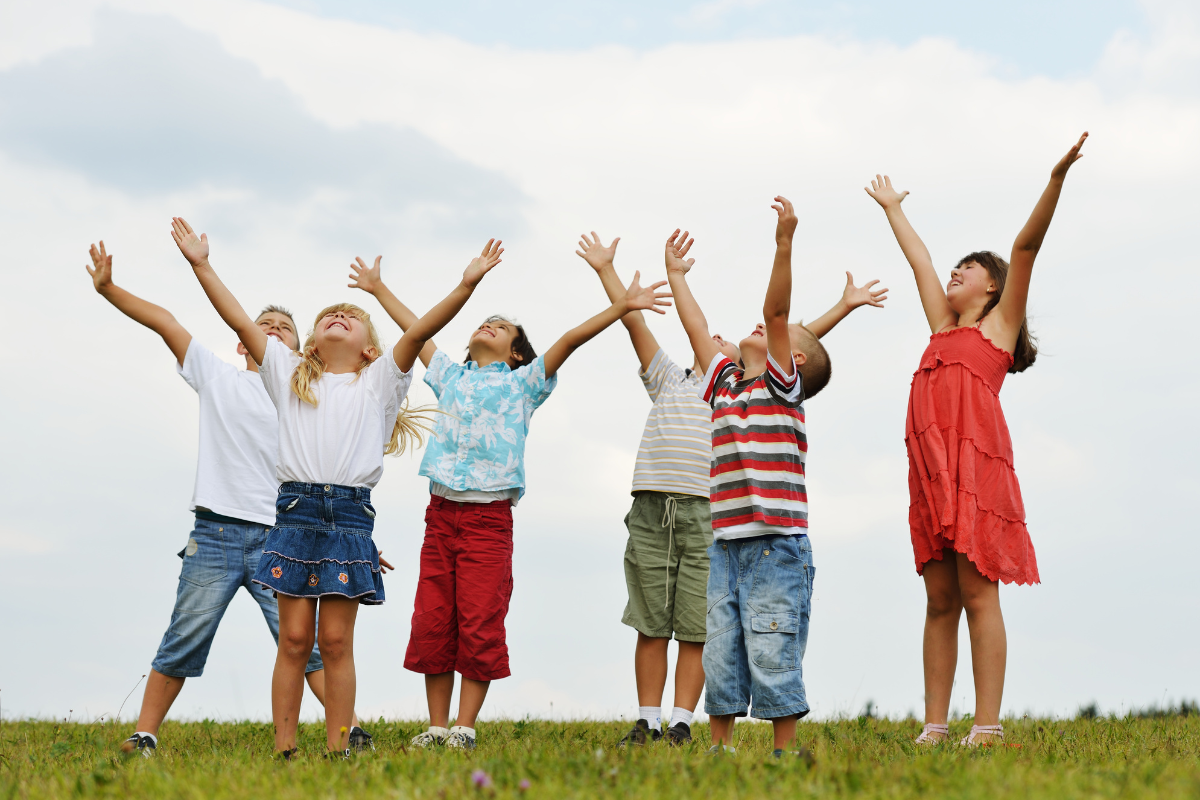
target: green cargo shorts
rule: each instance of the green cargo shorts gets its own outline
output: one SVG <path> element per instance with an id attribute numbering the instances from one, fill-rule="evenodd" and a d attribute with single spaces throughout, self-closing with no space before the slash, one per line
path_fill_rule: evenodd
<path id="1" fill-rule="evenodd" d="M 707 586 L 709 570 L 707 550 L 713 540 L 709 500 L 704 497 L 645 491 L 636 493 L 632 507 L 625 520 L 629 535 L 624 562 L 629 599 L 621 621 L 647 636 L 703 643 L 706 638 Z"/>

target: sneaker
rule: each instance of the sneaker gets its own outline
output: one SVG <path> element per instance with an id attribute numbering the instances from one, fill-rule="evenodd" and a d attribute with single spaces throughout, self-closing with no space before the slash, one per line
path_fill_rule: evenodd
<path id="1" fill-rule="evenodd" d="M 140 736 L 135 733 L 122 743 L 121 748 L 121 752 L 128 753 L 138 752 L 145 758 L 149 758 L 154 755 L 156 748 L 155 740 L 148 736 Z"/>
<path id="2" fill-rule="evenodd" d="M 275 752 L 272 757 L 272 759 L 290 762 L 298 757 L 298 747 L 293 747 L 293 748 L 286 750 Z"/>
<path id="3" fill-rule="evenodd" d="M 708 749 L 707 754 L 711 756 L 722 755 L 736 755 L 736 748 L 726 745 L 723 746 L 714 744 Z"/>
<path id="4" fill-rule="evenodd" d="M 427 748 L 446 744 L 449 732 L 446 728 L 436 727 L 431 726 L 430 729 L 412 738 L 410 744 L 415 747 L 422 748 Z"/>
<path id="5" fill-rule="evenodd" d="M 667 730 L 665 736 L 668 744 L 672 746 L 680 746 L 692 743 L 692 737 L 690 731 L 690 726 L 682 722 L 678 722 Z"/>
<path id="6" fill-rule="evenodd" d="M 662 734 L 660 730 L 651 729 L 646 719 L 638 719 L 634 726 L 618 743 L 617 748 L 625 748 L 631 745 L 640 747 L 650 743 L 657 742 L 662 738 Z"/>
<path id="7" fill-rule="evenodd" d="M 811 752 L 806 748 L 802 747 L 796 751 L 786 751 L 782 749 L 777 749 L 773 750 L 772 755 L 776 760 L 781 760 L 786 755 L 793 756 L 802 761 L 811 767 L 815 763 L 815 759 Z"/>
<path id="8" fill-rule="evenodd" d="M 348 749 L 352 750 L 357 753 L 361 753 L 369 750 L 373 752 L 375 750 L 372 736 L 359 726 L 353 726 L 350 731 L 348 739 Z"/>
<path id="9" fill-rule="evenodd" d="M 326 752 L 325 756 L 328 761 L 345 761 L 350 759 L 351 751 L 348 747 L 342 751 L 330 750 Z"/>
<path id="10" fill-rule="evenodd" d="M 466 751 L 473 751 L 476 747 L 476 738 L 457 727 L 452 728 L 445 742 L 446 747 L 450 749 L 458 749 Z"/>

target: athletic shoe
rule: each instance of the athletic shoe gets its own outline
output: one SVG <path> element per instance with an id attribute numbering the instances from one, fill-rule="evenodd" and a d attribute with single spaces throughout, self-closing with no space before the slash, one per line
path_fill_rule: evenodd
<path id="1" fill-rule="evenodd" d="M 476 738 L 465 732 L 456 728 L 452 728 L 445 742 L 446 747 L 450 749 L 458 749 L 466 751 L 473 751 L 476 747 Z"/>
<path id="2" fill-rule="evenodd" d="M 287 750 L 275 752 L 272 757 L 273 759 L 278 760 L 286 761 L 290 762 L 294 759 L 298 758 L 298 747 L 294 747 Z"/>
<path id="3" fill-rule="evenodd" d="M 791 755 L 806 763 L 810 767 L 814 765 L 815 759 L 811 752 L 806 748 L 802 747 L 796 751 L 785 751 L 782 749 L 774 749 L 772 755 L 776 760 L 781 760 L 786 755 Z"/>
<path id="4" fill-rule="evenodd" d="M 122 752 L 127 753 L 139 752 L 145 758 L 149 758 L 154 755 L 156 748 L 155 740 L 148 736 L 140 736 L 135 733 L 122 743 L 121 748 Z"/>
<path id="5" fill-rule="evenodd" d="M 351 751 L 348 747 L 342 751 L 330 750 L 326 752 L 325 756 L 328 761 L 344 761 L 349 760 Z"/>
<path id="6" fill-rule="evenodd" d="M 439 728 L 435 729 L 431 727 L 428 731 L 422 733 L 412 738 L 410 744 L 415 747 L 422 748 L 444 745 L 446 743 L 449 732 L 444 728 Z"/>
<path id="7" fill-rule="evenodd" d="M 736 748 L 727 745 L 723 746 L 714 744 L 708 749 L 707 754 L 711 756 L 722 755 L 736 755 Z"/>
<path id="8" fill-rule="evenodd" d="M 352 750 L 357 753 L 361 753 L 368 750 L 374 752 L 374 748 L 372 736 L 359 726 L 353 726 L 350 731 L 348 739 L 348 749 Z"/>
<path id="9" fill-rule="evenodd" d="M 651 729 L 646 719 L 638 719 L 634 726 L 618 743 L 617 748 L 625 748 L 631 745 L 640 747 L 650 743 L 656 742 L 662 738 L 661 730 Z"/>
<path id="10" fill-rule="evenodd" d="M 692 737 L 690 731 L 690 726 L 682 722 L 678 722 L 667 730 L 665 736 L 668 744 L 672 746 L 681 746 L 692 743 Z"/>

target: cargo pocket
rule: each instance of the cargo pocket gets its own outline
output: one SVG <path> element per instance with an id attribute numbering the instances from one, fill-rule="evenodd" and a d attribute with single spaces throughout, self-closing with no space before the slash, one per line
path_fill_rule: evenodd
<path id="1" fill-rule="evenodd" d="M 750 618 L 752 635 L 747 643 L 747 647 L 750 657 L 757 666 L 766 670 L 785 671 L 794 669 L 798 666 L 799 656 L 799 646 L 798 642 L 799 622 L 797 615 L 793 613 L 780 613 L 776 614 L 756 614 Z"/>
<path id="2" fill-rule="evenodd" d="M 225 545 L 223 538 L 223 527 L 218 527 L 215 533 L 209 533 L 198 528 L 194 530 L 188 544 L 182 552 L 183 560 L 181 579 L 197 586 L 207 586 L 223 578 L 227 571 Z"/>

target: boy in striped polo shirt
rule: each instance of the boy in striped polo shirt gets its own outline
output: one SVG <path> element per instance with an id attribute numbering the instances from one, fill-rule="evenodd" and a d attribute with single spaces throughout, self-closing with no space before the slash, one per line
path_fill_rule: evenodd
<path id="1" fill-rule="evenodd" d="M 712 522 L 709 511 L 710 465 L 712 453 L 712 408 L 701 396 L 705 364 L 696 356 L 691 369 L 680 368 L 662 351 L 640 312 L 632 312 L 622 318 L 640 362 L 640 376 L 653 403 L 641 440 L 633 477 L 633 505 L 625 520 L 629 535 L 624 562 L 629 599 L 621 622 L 638 630 L 634 662 L 640 712 L 633 728 L 618 745 L 640 745 L 660 739 L 661 707 L 668 671 L 668 645 L 672 634 L 679 643 L 674 706 L 665 740 L 672 746 L 689 742 L 692 717 L 704 684 L 703 655 Z M 594 231 L 590 238 L 584 233 L 578 252 L 596 271 L 610 299 L 625 292 L 612 264 L 619 237 L 605 247 Z M 871 292 L 873 283 L 856 288 L 850 274 L 842 297 L 832 309 L 808 327 L 819 337 L 825 334 L 858 305 L 881 305 L 887 290 Z M 718 350 L 732 361 L 741 360 L 737 347 L 716 334 L 710 338 Z M 680 257 L 687 256 L 686 233 Z"/>
<path id="2" fill-rule="evenodd" d="M 797 720 L 808 713 L 801 670 L 807 638 L 813 575 L 805 483 L 806 439 L 803 402 L 824 388 L 832 373 L 828 354 L 811 329 L 788 323 L 791 294 L 791 247 L 797 221 L 791 202 L 776 196 L 776 253 L 764 304 L 764 322 L 739 344 L 741 364 L 723 354 L 709 335 L 707 321 L 689 289 L 685 276 L 695 260 L 684 258 L 692 242 L 677 232 L 667 241 L 667 271 L 679 315 L 699 362 L 708 364 L 701 396 L 712 408 L 711 513 L 714 542 L 708 549 L 710 571 L 707 589 L 707 640 L 702 661 L 708 681 L 705 710 L 709 714 L 714 752 L 730 750 L 734 718 L 746 715 L 753 700 L 753 717 L 772 720 L 776 757 L 794 740 Z M 886 290 L 870 294 L 868 285 L 862 288 L 879 304 Z"/>

